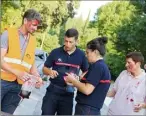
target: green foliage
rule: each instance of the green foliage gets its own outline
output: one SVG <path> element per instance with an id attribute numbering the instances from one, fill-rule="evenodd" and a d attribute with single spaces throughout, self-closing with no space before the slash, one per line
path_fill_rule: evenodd
<path id="1" fill-rule="evenodd" d="M 85 22 L 83 21 L 81 17 L 77 18 L 69 18 L 67 22 L 66 21 L 65 30 L 66 30 L 70 28 L 76 28 L 79 32 L 81 36 L 82 33 L 83 28 L 82 30 L 83 27 Z"/>
<path id="2" fill-rule="evenodd" d="M 117 31 L 117 38 L 118 38 L 116 42 L 115 43 L 116 47 L 118 51 L 121 51 L 126 54 L 127 53 L 133 51 L 138 51 L 142 52 L 145 58 L 146 58 L 146 45 L 145 47 L 146 39 L 146 15 L 144 13 L 143 7 L 141 6 L 145 5 L 138 2 L 136 2 L 136 3 L 132 1 L 132 4 L 136 5 L 136 9 L 137 9 L 135 13 L 134 14 L 134 15 L 131 19 L 131 21 L 126 23 L 122 26 L 121 25 Z M 119 47 L 120 46 L 122 47 Z"/>
<path id="3" fill-rule="evenodd" d="M 108 37 L 109 41 L 107 45 L 107 54 L 105 57 L 110 69 L 113 76 L 115 81 L 115 79 L 124 68 L 125 59 L 124 56 L 129 52 L 134 51 L 138 51 L 142 52 L 146 59 L 146 46 L 144 45 L 146 42 L 146 21 L 145 8 L 146 2 L 143 0 L 139 0 L 135 1 L 131 0 L 132 1 L 125 1 L 119 2 L 121 1 L 115 1 L 103 6 L 99 9 L 98 9 L 96 14 L 95 16 L 95 20 L 90 23 L 90 27 L 98 28 L 99 34 L 99 35 L 103 36 L 103 35 Z"/>
<path id="4" fill-rule="evenodd" d="M 118 28 L 127 22 L 128 22 L 132 19 L 131 18 L 129 18 L 133 16 L 133 12 L 135 12 L 135 10 L 136 10 L 134 6 L 129 4 L 129 1 L 124 1 L 122 2 L 116 1 L 111 3 L 110 3 L 100 8 L 97 12 L 97 16 L 95 18 L 96 22 L 94 22 L 95 28 L 96 26 L 99 30 L 99 35 L 104 35 L 109 36 L 107 37 L 111 40 L 109 41 L 114 41 L 116 40 L 116 36 L 115 34 Z"/>
<path id="5" fill-rule="evenodd" d="M 87 42 L 99 36 L 107 36 L 109 40 L 107 46 L 107 53 L 105 57 L 107 63 L 111 71 L 114 80 L 124 68 L 125 60 L 125 56 L 128 52 L 133 51 L 141 51 L 146 59 L 146 45 L 145 47 L 146 39 L 146 0 L 140 0 L 118 1 L 114 0 L 114 1 L 103 6 L 97 10 L 94 21 L 89 21 L 90 11 L 87 19 L 85 22 L 81 17 L 77 18 L 74 18 L 75 12 L 75 8 L 79 8 L 79 1 L 75 1 L 71 0 L 67 1 L 57 0 L 58 1 L 23 0 L 19 0 L 15 1 L 13 0 L 9 1 L 9 0 L 2 1 L 1 28 L 2 33 L 4 28 L 10 26 L 19 27 L 22 22 L 22 16 L 27 9 L 31 8 L 35 9 L 41 13 L 43 22 L 39 29 L 35 34 L 37 41 L 37 48 L 41 48 L 47 52 L 49 52 L 53 49 L 63 44 L 64 36 L 65 31 L 70 28 L 76 28 L 79 32 L 79 48 L 85 50 Z"/>
<path id="6" fill-rule="evenodd" d="M 84 51 L 86 47 L 86 45 L 90 40 L 91 40 L 97 37 L 98 35 L 98 30 L 94 28 L 87 28 L 84 33 L 85 34 L 82 34 L 79 40 L 80 44 L 79 42 L 79 48 L 83 49 Z"/>
<path id="7" fill-rule="evenodd" d="M 2 15 L 1 28 L 1 32 L 3 32 L 5 28 L 10 27 L 15 27 L 19 28 L 21 26 L 22 22 L 22 17 L 24 13 L 26 10 L 31 8 L 35 9 L 39 12 L 41 13 L 42 19 L 42 24 L 39 28 L 39 30 L 35 35 L 37 39 L 37 48 L 42 47 L 43 49 L 44 50 L 49 52 L 53 49 L 59 46 L 59 41 L 63 38 L 65 30 L 65 24 L 69 17 L 73 18 L 75 14 L 75 13 L 74 9 L 78 7 L 78 1 L 71 1 L 73 0 L 65 1 L 58 0 L 56 1 L 52 1 L 26 0 L 16 0 L 18 1 L 13 0 L 9 1 L 10 0 L 4 0 L 6 1 L 2 1 Z M 61 31 L 61 35 L 60 33 Z"/>
<path id="8" fill-rule="evenodd" d="M 108 53 L 107 55 L 106 53 L 105 60 L 108 65 L 111 72 L 112 80 L 116 80 L 116 79 L 118 76 L 120 72 L 122 72 L 123 69 L 124 71 L 125 61 L 125 56 L 123 56 L 123 55 L 119 53 L 114 53 L 116 54 L 112 53 Z"/>
<path id="9" fill-rule="evenodd" d="M 48 35 L 45 40 L 44 43 L 43 49 L 48 52 L 50 53 L 52 49 L 56 49 L 54 48 L 61 46 L 58 44 L 58 40 L 59 41 L 57 36 L 55 34 L 54 36 Z"/>

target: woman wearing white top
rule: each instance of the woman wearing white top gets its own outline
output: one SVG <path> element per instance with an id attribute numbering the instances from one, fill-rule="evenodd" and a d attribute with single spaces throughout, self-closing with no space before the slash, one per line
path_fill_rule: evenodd
<path id="1" fill-rule="evenodd" d="M 145 115 L 146 113 L 146 74 L 144 70 L 142 69 L 141 68 L 142 63 L 144 62 L 144 58 L 142 54 L 139 52 L 130 52 L 126 57 L 126 65 L 125 65 L 127 70 L 122 71 L 119 76 L 116 80 L 112 89 L 108 92 L 107 96 L 109 97 L 113 97 L 113 99 L 109 106 L 108 113 L 108 115 Z"/>

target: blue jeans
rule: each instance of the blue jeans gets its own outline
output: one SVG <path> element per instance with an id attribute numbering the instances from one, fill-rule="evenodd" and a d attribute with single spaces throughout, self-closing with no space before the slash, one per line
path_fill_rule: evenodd
<path id="1" fill-rule="evenodd" d="M 21 85 L 20 85 L 15 81 L 11 82 L 7 81 L 1 79 L 1 111 L 8 113 L 13 114 L 19 103 L 19 102 L 21 99 L 18 95 L 21 89 Z"/>
<path id="2" fill-rule="evenodd" d="M 48 86 L 46 94 L 43 99 L 42 110 L 42 115 L 55 115 L 56 112 L 57 114 L 58 115 L 72 115 L 73 102 L 73 98 L 74 94 L 69 92 L 66 92 L 64 88 L 62 88 L 55 86 L 51 84 L 50 83 L 49 88 Z"/>
<path id="3" fill-rule="evenodd" d="M 100 109 L 90 106 L 86 105 L 80 104 L 77 103 L 75 109 L 75 115 L 100 115 Z"/>

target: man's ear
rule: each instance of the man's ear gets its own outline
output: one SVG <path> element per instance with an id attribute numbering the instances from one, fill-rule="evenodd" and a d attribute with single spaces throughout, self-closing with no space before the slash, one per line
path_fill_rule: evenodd
<path id="1" fill-rule="evenodd" d="M 22 23 L 27 24 L 27 20 L 28 19 L 24 18 L 24 22 Z"/>
<path id="2" fill-rule="evenodd" d="M 79 44 L 79 40 L 77 38 L 76 43 L 77 46 Z"/>
<path id="3" fill-rule="evenodd" d="M 98 50 L 94 50 L 95 53 L 99 55 L 99 51 Z"/>

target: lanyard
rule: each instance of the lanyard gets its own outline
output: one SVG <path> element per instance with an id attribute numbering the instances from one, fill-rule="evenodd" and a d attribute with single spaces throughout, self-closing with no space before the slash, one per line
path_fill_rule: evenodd
<path id="1" fill-rule="evenodd" d="M 25 36 L 20 30 L 20 28 L 18 31 L 19 33 L 20 34 L 25 38 L 24 44 L 23 42 L 21 49 L 20 47 L 22 53 L 22 49 L 23 50 L 25 45 L 27 42 L 29 38 L 29 33 L 26 38 Z M 19 35 L 19 36 L 20 39 L 20 35 Z"/>
<path id="2" fill-rule="evenodd" d="M 25 45 L 26 45 L 27 42 L 29 38 L 29 33 L 26 38 L 25 35 L 19 30 L 21 29 L 18 29 L 19 35 L 19 40 L 20 38 L 20 34 L 22 34 L 22 36 L 23 36 L 25 40 L 22 45 L 22 48 L 20 45 L 20 49 L 22 56 L 22 61 L 23 59 L 25 54 L 26 48 L 23 54 L 22 53 L 23 50 Z"/>

